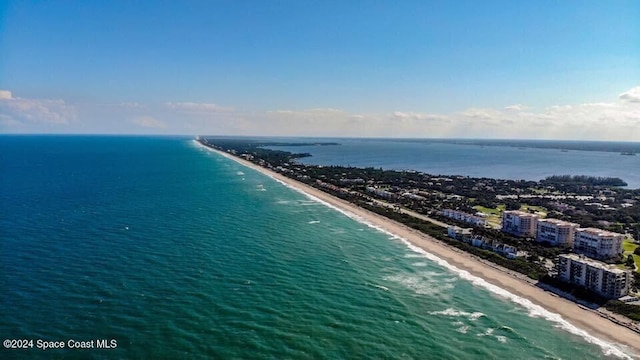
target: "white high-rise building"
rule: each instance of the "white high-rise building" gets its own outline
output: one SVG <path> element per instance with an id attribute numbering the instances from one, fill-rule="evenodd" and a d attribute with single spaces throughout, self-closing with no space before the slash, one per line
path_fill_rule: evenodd
<path id="1" fill-rule="evenodd" d="M 572 247 L 574 244 L 576 231 L 579 227 L 579 224 L 555 219 L 548 218 L 544 219 L 537 220 L 537 229 L 536 242 L 547 242 L 554 246 Z"/>
<path id="2" fill-rule="evenodd" d="M 623 242 L 625 235 L 595 228 L 580 228 L 576 232 L 574 247 L 574 251 L 592 258 L 599 259 L 608 259 L 617 257 L 622 255 L 623 251 Z"/>
<path id="3" fill-rule="evenodd" d="M 581 286 L 602 296 L 611 299 L 616 299 L 627 295 L 631 286 L 632 280 L 632 275 L 630 270 L 622 270 L 610 265 L 575 254 L 564 254 L 559 256 L 558 261 L 558 278 L 563 281 Z"/>
<path id="4" fill-rule="evenodd" d="M 502 219 L 502 231 L 514 235 L 524 237 L 536 237 L 538 215 L 516 210 L 514 211 L 504 211 Z"/>

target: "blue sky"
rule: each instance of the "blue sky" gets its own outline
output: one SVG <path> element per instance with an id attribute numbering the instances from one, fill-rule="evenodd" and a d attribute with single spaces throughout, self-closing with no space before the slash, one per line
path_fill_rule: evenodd
<path id="1" fill-rule="evenodd" d="M 88 133 L 194 133 L 346 136 L 482 137 L 514 138 L 527 137 L 536 129 L 542 138 L 571 138 L 640 140 L 640 7 L 639 1 L 174 1 L 80 1 L 76 2 L 0 1 L 0 128 L 1 132 Z M 584 124 L 582 131 L 568 133 L 576 124 Z"/>

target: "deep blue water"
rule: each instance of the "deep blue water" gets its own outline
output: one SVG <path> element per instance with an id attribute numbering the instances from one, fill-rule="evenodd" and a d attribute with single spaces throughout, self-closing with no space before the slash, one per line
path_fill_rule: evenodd
<path id="1" fill-rule="evenodd" d="M 400 170 L 415 170 L 437 175 L 457 175 L 520 180 L 539 180 L 551 175 L 585 175 L 607 177 L 619 177 L 627 182 L 629 188 L 640 188 L 640 155 L 625 156 L 617 152 L 587 151 L 551 149 L 528 147 L 466 145 L 436 142 L 382 139 L 323 139 L 323 141 L 336 141 L 340 146 L 311 146 L 279 147 L 275 148 L 298 153 L 309 153 L 313 156 L 300 159 L 302 163 L 320 165 L 339 165 L 361 167 L 371 167 Z M 523 146 L 530 146 L 532 142 L 522 142 Z M 310 141 L 292 139 L 288 141 Z M 621 146 L 618 142 L 610 146 Z M 627 147 L 632 146 L 624 142 Z"/>
<path id="2" fill-rule="evenodd" d="M 511 358 L 596 359 L 623 353 L 625 349 L 579 334 L 578 330 L 539 308 L 516 304 L 517 298 L 460 273 L 435 259 L 408 247 L 403 241 L 374 229 L 236 163 L 199 147 L 187 138 L 1 136 L 0 147 L 0 337 L 55 341 L 116 339 L 117 349 L 0 350 L 0 358 L 227 358 L 238 359 L 255 358 L 326 359 L 345 358 L 441 358 L 462 359 Z"/>

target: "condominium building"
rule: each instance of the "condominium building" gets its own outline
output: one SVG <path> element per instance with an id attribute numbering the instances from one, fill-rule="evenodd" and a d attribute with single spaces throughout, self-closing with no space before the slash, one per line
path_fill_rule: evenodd
<path id="1" fill-rule="evenodd" d="M 527 212 L 517 210 L 515 211 L 504 211 L 502 219 L 502 231 L 514 235 L 524 237 L 536 237 L 538 216 Z"/>
<path id="2" fill-rule="evenodd" d="M 574 250 L 576 253 L 583 254 L 589 257 L 597 259 L 608 259 L 621 256 L 623 252 L 623 242 L 625 235 L 595 228 L 581 228 L 576 231 Z"/>
<path id="3" fill-rule="evenodd" d="M 554 246 L 572 247 L 574 244 L 576 230 L 579 228 L 579 224 L 555 219 L 547 218 L 537 220 L 537 227 L 536 242 L 547 242 Z"/>
<path id="4" fill-rule="evenodd" d="M 483 227 L 487 225 L 487 220 L 481 217 L 466 213 L 461 211 L 449 209 L 445 209 L 440 213 L 444 216 L 464 222 Z"/>
<path id="5" fill-rule="evenodd" d="M 473 234 L 473 230 L 470 228 L 461 228 L 457 226 L 449 226 L 448 229 L 448 236 L 455 239 L 462 240 L 469 240 L 472 238 Z"/>
<path id="6" fill-rule="evenodd" d="M 618 269 L 614 266 L 605 264 L 576 254 L 564 254 L 559 256 L 558 261 L 558 278 L 562 281 L 581 286 L 602 296 L 609 299 L 616 299 L 627 295 L 631 286 L 632 280 L 632 275 L 630 270 L 624 270 Z"/>

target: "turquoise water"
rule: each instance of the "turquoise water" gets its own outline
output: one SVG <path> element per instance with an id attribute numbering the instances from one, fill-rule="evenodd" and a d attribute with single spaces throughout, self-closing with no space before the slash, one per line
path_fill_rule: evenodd
<path id="1" fill-rule="evenodd" d="M 222 358 L 335 359 L 339 358 L 546 359 L 593 359 L 620 355 L 618 348 L 580 335 L 542 310 L 517 304 L 497 289 L 491 290 L 410 247 L 401 240 L 372 228 L 241 165 L 196 146 L 191 140 L 180 138 L 77 137 L 0 137 L 0 288 L 0 337 L 54 340 L 117 339 L 117 348 L 109 350 L 0 350 L 0 358 L 190 358 L 195 359 Z"/>
<path id="2" fill-rule="evenodd" d="M 640 156 L 624 156 L 617 152 L 587 151 L 577 151 L 571 150 L 564 152 L 557 149 L 529 148 L 520 148 L 504 146 L 483 146 L 400 140 L 360 139 L 327 139 L 341 144 L 337 146 L 277 147 L 281 149 L 294 152 L 307 152 L 314 156 L 301 159 L 304 164 L 327 165 L 340 165 L 362 167 L 381 167 L 387 169 L 424 171 L 431 174 L 458 175 L 506 179 L 540 180 L 548 176 L 561 174 L 618 177 L 626 181 L 629 188 L 640 188 Z M 287 141 L 306 141 L 290 139 Z"/>

